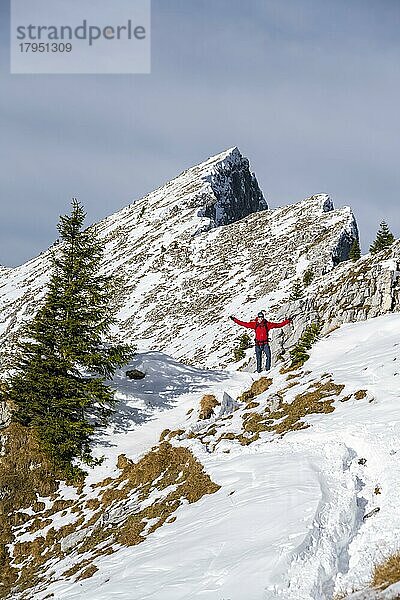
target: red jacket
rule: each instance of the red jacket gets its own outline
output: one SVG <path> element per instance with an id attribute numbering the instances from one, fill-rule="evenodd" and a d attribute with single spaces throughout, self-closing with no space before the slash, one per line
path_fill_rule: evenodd
<path id="1" fill-rule="evenodd" d="M 268 333 L 270 329 L 280 328 L 290 323 L 290 319 L 285 319 L 284 321 L 277 323 L 268 321 L 264 319 L 260 324 L 256 320 L 248 322 L 244 322 L 234 317 L 234 322 L 239 325 L 248 328 L 255 330 L 255 338 L 256 342 L 268 342 Z"/>

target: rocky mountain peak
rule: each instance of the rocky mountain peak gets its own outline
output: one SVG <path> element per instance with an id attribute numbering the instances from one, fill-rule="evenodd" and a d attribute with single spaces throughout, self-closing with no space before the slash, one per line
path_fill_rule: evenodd
<path id="1" fill-rule="evenodd" d="M 168 219 L 175 217 L 186 218 L 185 210 L 191 211 L 192 234 L 235 222 L 251 214 L 268 208 L 254 173 L 251 172 L 248 159 L 242 155 L 238 148 L 234 147 L 209 158 L 205 161 L 186 170 L 178 176 L 153 192 L 131 205 L 133 214 L 138 210 Z"/>
<path id="2" fill-rule="evenodd" d="M 311 270 L 315 280 L 334 269 L 335 265 L 347 258 L 351 244 L 358 236 L 356 221 L 349 208 L 334 209 L 333 202 L 327 194 L 318 194 L 295 204 L 269 210 L 248 161 L 237 148 L 231 148 L 189 169 L 148 195 L 96 224 L 104 245 L 104 271 L 121 279 L 119 322 L 115 332 L 120 339 L 162 349 L 176 358 L 203 366 L 217 366 L 229 363 L 235 338 L 240 332 L 232 329 L 227 317 L 232 313 L 246 319 L 262 308 L 269 310 L 272 319 L 290 295 L 294 280 L 302 278 L 306 270 Z M 0 277 L 0 302 L 1 310 L 0 333 L 0 362 L 13 345 L 23 323 L 32 316 L 46 289 L 49 269 L 48 252 Z"/>
<path id="3" fill-rule="evenodd" d="M 329 195 L 325 193 L 320 193 L 307 198 L 304 200 L 298 203 L 299 208 L 307 210 L 311 210 L 316 211 L 320 210 L 321 213 L 331 212 L 335 210 L 333 201 Z"/>
<path id="4" fill-rule="evenodd" d="M 199 212 L 199 216 L 209 218 L 211 227 L 230 224 L 251 214 L 269 208 L 261 191 L 254 173 L 250 171 L 249 162 L 236 147 L 220 155 L 222 159 L 216 162 L 210 174 L 204 178 L 209 183 L 215 198 L 210 198 Z"/>

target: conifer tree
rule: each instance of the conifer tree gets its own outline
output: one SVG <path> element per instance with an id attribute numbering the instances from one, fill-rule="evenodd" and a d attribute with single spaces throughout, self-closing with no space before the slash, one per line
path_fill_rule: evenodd
<path id="1" fill-rule="evenodd" d="M 304 272 L 303 277 L 303 282 L 305 287 L 309 286 L 312 282 L 314 278 L 314 273 L 312 269 L 308 269 Z"/>
<path id="2" fill-rule="evenodd" d="M 245 358 L 245 351 L 251 347 L 252 345 L 251 339 L 249 335 L 247 333 L 243 333 L 240 337 L 238 347 L 234 348 L 234 359 L 236 362 L 241 360 Z"/>
<path id="3" fill-rule="evenodd" d="M 100 264 L 102 257 L 102 248 L 94 228 L 83 230 L 85 215 L 82 205 L 74 198 L 70 215 L 62 216 L 58 226 L 61 243 L 56 246 L 51 259 L 52 271 L 47 293 L 43 304 L 28 327 L 24 339 L 20 342 L 15 372 L 8 382 L 7 395 L 14 408 L 14 419 L 22 424 L 33 428 L 56 465 L 70 475 L 80 471 L 72 467 L 73 459 L 78 458 L 90 464 L 91 460 L 90 442 L 96 428 L 106 423 L 115 403 L 113 391 L 105 385 L 105 380 L 111 378 L 116 368 L 127 362 L 132 355 L 132 347 L 120 345 L 116 346 L 107 345 L 104 340 L 113 322 L 112 309 L 112 279 L 100 273 Z"/>
<path id="4" fill-rule="evenodd" d="M 303 365 L 309 358 L 308 352 L 317 340 L 321 331 L 322 327 L 322 323 L 318 321 L 307 326 L 303 334 L 294 348 L 290 351 L 290 355 L 292 359 L 291 367 L 297 367 Z"/>
<path id="5" fill-rule="evenodd" d="M 299 279 L 298 278 L 295 282 L 290 295 L 289 298 L 292 302 L 293 301 L 297 300 L 303 297 L 304 293 L 303 287 Z"/>
<path id="6" fill-rule="evenodd" d="M 361 252 L 359 242 L 356 238 L 352 243 L 349 254 L 349 259 L 355 262 L 360 259 L 361 255 Z"/>
<path id="7" fill-rule="evenodd" d="M 388 226 L 386 222 L 382 221 L 378 230 L 376 238 L 372 245 L 370 246 L 370 250 L 371 254 L 376 254 L 382 250 L 387 248 L 391 246 L 395 240 L 395 239 Z"/>

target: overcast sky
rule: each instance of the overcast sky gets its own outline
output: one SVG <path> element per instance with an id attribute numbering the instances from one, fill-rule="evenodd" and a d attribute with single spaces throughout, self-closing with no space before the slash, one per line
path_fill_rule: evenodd
<path id="1" fill-rule="evenodd" d="M 50 245 L 57 235 L 55 226 L 59 215 L 68 211 L 70 198 L 77 195 L 87 208 L 89 222 L 96 221 L 149 192 L 188 167 L 235 144 L 249 158 L 270 207 L 292 203 L 316 193 L 328 192 L 337 206 L 352 205 L 359 224 L 363 248 L 367 249 L 381 219 L 385 218 L 398 238 L 400 234 L 399 186 L 400 122 L 400 0 L 152 0 L 152 73 L 148 75 L 71 76 L 9 75 L 9 11 L 6 0 L 0 0 L 1 36 L 0 69 L 0 188 L 1 210 L 0 264 L 12 266 L 22 263 Z"/>

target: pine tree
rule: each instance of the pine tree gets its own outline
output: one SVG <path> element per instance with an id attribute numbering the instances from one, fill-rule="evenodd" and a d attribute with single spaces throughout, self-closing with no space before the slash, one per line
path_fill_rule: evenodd
<path id="1" fill-rule="evenodd" d="M 309 358 L 308 352 L 318 338 L 322 328 L 322 323 L 318 321 L 307 326 L 303 334 L 294 348 L 290 351 L 290 355 L 292 359 L 291 367 L 298 367 L 304 364 Z"/>
<path id="2" fill-rule="evenodd" d="M 304 272 L 303 277 L 303 283 L 305 287 L 309 286 L 313 280 L 314 278 L 314 273 L 312 269 L 308 269 Z"/>
<path id="3" fill-rule="evenodd" d="M 292 302 L 299 299 L 303 297 L 304 293 L 303 287 L 299 279 L 298 281 L 298 278 L 295 282 L 290 295 L 289 298 Z"/>
<path id="4" fill-rule="evenodd" d="M 251 338 L 250 337 L 247 333 L 243 333 L 240 337 L 238 347 L 234 348 L 234 359 L 236 362 L 241 360 L 245 358 L 245 351 L 252 346 Z"/>
<path id="5" fill-rule="evenodd" d="M 387 248 L 391 246 L 395 240 L 395 239 L 388 226 L 386 222 L 382 221 L 378 230 L 376 238 L 372 245 L 370 246 L 370 250 L 371 254 L 376 254 L 382 250 Z"/>
<path id="6" fill-rule="evenodd" d="M 77 458 L 91 464 L 90 442 L 96 428 L 105 424 L 115 404 L 113 391 L 105 385 L 105 380 L 111 378 L 116 368 L 127 362 L 132 355 L 132 347 L 119 345 L 114 347 L 103 342 L 113 322 L 112 309 L 112 279 L 100 273 L 100 264 L 102 257 L 102 248 L 94 228 L 83 230 L 85 215 L 82 205 L 74 198 L 71 214 L 61 217 L 58 227 L 61 242 L 53 252 L 51 277 L 44 303 L 27 329 L 25 338 L 20 342 L 15 372 L 8 382 L 7 395 L 14 408 L 14 419 L 22 424 L 33 428 L 56 465 L 70 475 L 80 471 L 72 467 L 73 460 Z"/>
<path id="7" fill-rule="evenodd" d="M 358 239 L 355 239 L 352 244 L 349 253 L 349 259 L 355 262 L 360 259 L 361 255 L 361 252 L 359 243 Z"/>

